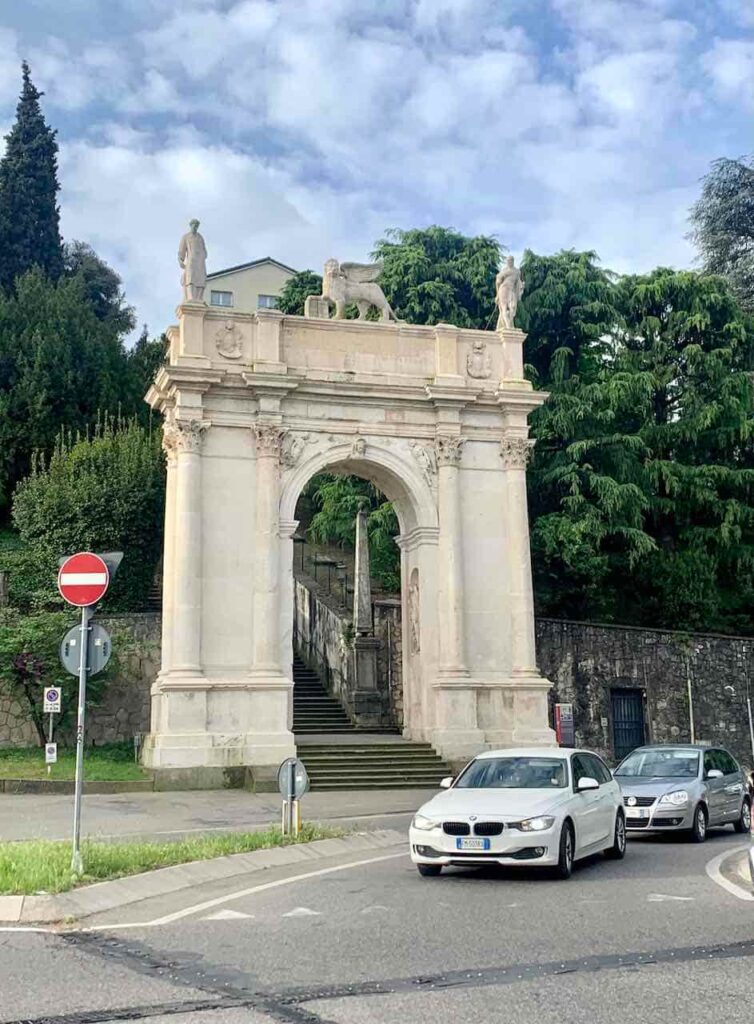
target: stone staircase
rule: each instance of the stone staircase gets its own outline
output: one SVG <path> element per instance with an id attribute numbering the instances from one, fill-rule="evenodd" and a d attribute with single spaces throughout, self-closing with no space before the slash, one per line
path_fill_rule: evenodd
<path id="1" fill-rule="evenodd" d="M 327 693 L 316 673 L 296 657 L 293 664 L 293 727 L 297 742 L 298 755 L 306 766 L 313 791 L 340 790 L 418 788 L 438 786 L 440 779 L 452 773 L 429 744 L 408 742 L 397 735 L 397 730 L 356 728 L 338 701 Z"/>
<path id="2" fill-rule="evenodd" d="M 336 743 L 308 743 L 298 745 L 298 756 L 307 768 L 312 791 L 429 788 L 437 788 L 441 779 L 453 773 L 428 744 L 395 740 L 387 743 L 372 742 L 340 744 Z"/>
<path id="3" fill-rule="evenodd" d="M 294 657 L 293 666 L 293 728 L 294 734 L 355 732 L 355 728 L 340 703 L 326 692 L 317 674 L 306 666 L 298 657 Z"/>

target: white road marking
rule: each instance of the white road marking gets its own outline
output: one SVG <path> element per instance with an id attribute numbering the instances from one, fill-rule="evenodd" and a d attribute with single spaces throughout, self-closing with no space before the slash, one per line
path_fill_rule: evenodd
<path id="1" fill-rule="evenodd" d="M 742 852 L 746 852 L 750 848 L 747 846 L 741 846 L 733 849 L 729 849 L 711 860 L 707 863 L 705 869 L 708 876 L 711 880 L 731 894 L 741 900 L 754 902 L 754 894 L 747 892 L 741 887 L 732 882 L 721 873 L 720 867 L 723 861 L 733 854 Z"/>
<path id="2" fill-rule="evenodd" d="M 692 897 L 664 894 L 655 893 L 647 895 L 647 902 L 664 902 L 668 901 L 693 902 L 695 898 Z"/>
<path id="3" fill-rule="evenodd" d="M 301 906 L 303 907 L 297 907 L 290 911 L 281 915 L 283 918 L 296 918 L 316 916 L 321 916 L 320 912 Z"/>
<path id="4" fill-rule="evenodd" d="M 384 911 L 389 911 L 389 907 L 382 905 L 373 905 L 365 907 L 361 910 L 361 914 L 367 914 L 375 912 Z"/>
<path id="5" fill-rule="evenodd" d="M 407 850 L 397 853 L 389 854 L 316 870 L 261 884 L 223 896 L 205 901 L 153 920 L 147 923 L 145 927 L 153 927 L 172 923 L 176 921 L 214 907 L 265 891 L 285 886 L 293 883 L 391 859 L 408 856 Z M 104 931 L 108 926 L 103 926 Z"/>
<path id="6" fill-rule="evenodd" d="M 215 921 L 246 919 L 252 918 L 254 916 L 248 914 L 230 909 L 223 909 L 203 917 L 202 920 Z"/>
<path id="7" fill-rule="evenodd" d="M 0 926 L 0 933 L 24 932 L 25 933 L 51 933 L 55 931 L 53 928 L 40 926 L 32 926 L 13 925 L 9 926 Z"/>

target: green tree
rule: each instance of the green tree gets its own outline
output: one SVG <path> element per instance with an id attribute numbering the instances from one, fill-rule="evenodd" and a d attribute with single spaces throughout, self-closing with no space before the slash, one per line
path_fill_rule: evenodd
<path id="1" fill-rule="evenodd" d="M 322 474 L 311 481 L 308 491 L 317 509 L 309 528 L 309 537 L 314 543 L 323 544 L 333 543 L 353 550 L 355 543 L 355 524 L 358 511 L 364 501 L 368 503 L 369 514 L 367 522 L 372 576 L 387 590 L 400 589 L 400 558 L 395 539 L 399 531 L 397 519 L 392 506 L 381 492 L 368 480 L 354 476 L 337 476 Z"/>
<path id="2" fill-rule="evenodd" d="M 105 410 L 131 412 L 133 386 L 129 383 L 126 356 L 122 341 L 109 326 L 98 319 L 87 299 L 85 284 L 79 275 L 53 283 L 37 268 L 17 279 L 14 293 L 0 299 L 0 510 L 7 509 L 14 485 L 29 472 L 33 451 L 50 452 L 62 425 L 72 432 L 87 430 Z"/>
<path id="3" fill-rule="evenodd" d="M 278 307 L 282 312 L 292 315 L 303 315 L 306 298 L 311 295 L 320 295 L 322 291 L 322 277 L 311 270 L 305 270 L 297 273 L 286 281 L 278 300 Z"/>
<path id="4" fill-rule="evenodd" d="M 54 594 L 57 565 L 60 556 L 77 550 L 124 551 L 123 563 L 103 603 L 110 610 L 144 610 L 160 559 L 162 541 L 165 478 L 159 431 L 149 432 L 135 422 L 119 423 L 106 419 L 97 426 L 91 438 L 60 439 L 49 461 L 41 457 L 34 466 L 31 475 L 19 484 L 13 500 L 13 521 L 30 554 L 28 606 L 55 606 L 58 602 Z"/>
<path id="5" fill-rule="evenodd" d="M 459 327 L 483 329 L 491 324 L 494 314 L 495 277 L 499 266 L 502 249 L 495 239 L 483 236 L 467 237 L 449 228 L 433 226 L 428 228 L 407 230 L 392 229 L 377 243 L 372 257 L 383 262 L 380 283 L 397 316 L 415 324 L 451 323 Z"/>
<path id="6" fill-rule="evenodd" d="M 156 374 L 160 367 L 165 364 L 167 356 L 167 339 L 164 334 L 157 338 L 150 338 L 145 325 L 135 345 L 127 352 L 126 359 L 132 392 L 130 409 L 144 425 L 148 425 L 152 417 L 152 411 L 144 400 L 146 393 L 153 382 Z"/>
<path id="7" fill-rule="evenodd" d="M 29 66 L 25 61 L 22 66 L 23 84 L 14 124 L 6 138 L 5 154 L 0 162 L 0 286 L 7 292 L 13 288 L 18 277 L 37 265 L 54 282 L 63 272 L 63 255 L 59 229 L 59 211 L 56 198 L 60 187 L 57 178 L 57 147 L 56 134 L 46 123 L 40 105 L 41 94 L 31 81 Z"/>
<path id="8" fill-rule="evenodd" d="M 570 493 L 562 477 L 570 463 L 568 447 L 574 438 L 600 431 L 599 424 L 587 420 L 592 412 L 585 396 L 611 351 L 605 336 L 614 331 L 618 318 L 613 275 L 601 268 L 595 253 L 567 251 L 542 257 L 526 250 L 520 267 L 526 286 L 516 319 L 526 333 L 525 356 L 528 374 L 537 387 L 550 391 L 549 401 L 531 416 L 532 436 L 538 440 L 528 478 L 532 555 L 537 603 L 541 613 L 579 617 L 594 615 L 610 618 L 612 611 L 604 584 L 610 563 L 601 545 L 606 528 L 596 509 L 569 506 Z"/>
<path id="9" fill-rule="evenodd" d="M 68 276 L 79 275 L 83 282 L 87 298 L 97 318 L 110 326 L 116 335 L 125 335 L 133 330 L 136 322 L 133 308 L 126 303 L 121 278 L 106 262 L 99 257 L 89 244 L 79 241 L 64 244 L 64 271 Z"/>
<path id="10" fill-rule="evenodd" d="M 711 170 L 703 180 L 702 194 L 691 210 L 692 236 L 700 251 L 705 272 L 725 276 L 745 311 L 754 312 L 754 156 L 739 159 L 721 159 L 714 162 Z"/>
<path id="11" fill-rule="evenodd" d="M 43 692 L 45 687 L 54 686 L 62 691 L 61 713 L 55 720 L 56 730 L 76 717 L 78 680 L 62 667 L 59 654 L 61 639 L 77 619 L 71 610 L 54 612 L 37 612 L 31 615 L 21 614 L 12 609 L 2 609 L 0 613 L 0 678 L 26 708 L 35 727 L 40 746 L 45 746 L 48 720 L 43 713 Z M 115 651 L 106 672 L 90 677 L 87 686 L 87 704 L 96 704 L 101 697 L 109 677 L 119 663 Z"/>
<path id="12" fill-rule="evenodd" d="M 748 630 L 754 627 L 751 580 L 754 555 L 754 492 L 750 458 L 752 410 L 751 360 L 753 340 L 751 327 L 721 278 L 664 269 L 615 281 L 595 278 L 593 266 L 587 277 L 576 275 L 562 308 L 582 323 L 567 346 L 552 343 L 551 370 L 543 382 L 551 391 L 551 399 L 534 417 L 533 430 L 539 441 L 530 479 L 533 549 L 539 607 L 544 612 L 695 629 Z M 531 340 L 535 352 L 546 348 L 535 333 Z M 535 287 L 526 302 L 536 305 Z M 546 329 L 557 338 L 557 322 Z"/>

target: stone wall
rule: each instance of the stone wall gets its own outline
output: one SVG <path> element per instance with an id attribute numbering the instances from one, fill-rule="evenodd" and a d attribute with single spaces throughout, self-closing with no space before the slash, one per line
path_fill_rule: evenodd
<path id="1" fill-rule="evenodd" d="M 119 654 L 119 669 L 107 683 L 101 704 L 88 706 L 86 729 L 86 744 L 99 745 L 107 742 L 132 741 L 135 734 L 149 732 L 150 688 L 159 669 L 160 647 L 160 616 L 155 612 L 101 617 L 97 620 L 111 633 Z M 38 741 L 35 729 L 21 702 L 10 694 L 0 682 L 0 747 L 21 747 L 36 746 Z M 62 745 L 72 745 L 75 739 L 75 715 L 56 737 Z"/>
<path id="2" fill-rule="evenodd" d="M 299 574 L 294 581 L 294 645 L 301 659 L 318 673 L 327 691 L 337 698 L 356 725 L 371 725 L 373 708 L 365 709 L 360 700 L 355 668 L 351 617 L 345 613 L 340 603 L 310 577 Z M 403 713 L 401 657 L 401 616 L 400 601 L 388 599 L 373 602 L 374 635 L 379 642 L 377 649 L 377 678 L 381 712 L 377 720 L 380 725 L 402 725 Z"/>
<path id="3" fill-rule="evenodd" d="M 639 691 L 643 697 L 645 742 L 688 742 L 691 738 L 688 685 L 690 681 L 696 741 L 724 745 L 746 766 L 752 763 L 746 702 L 747 684 L 754 670 L 754 639 L 611 626 L 539 618 L 536 624 L 538 661 L 541 672 L 552 681 L 551 706 L 557 701 L 573 703 L 577 744 L 599 751 L 610 763 L 615 762 L 613 736 L 613 693 L 625 689 Z M 734 688 L 733 695 L 725 689 L 726 685 Z"/>
<path id="4" fill-rule="evenodd" d="M 374 634 L 381 642 L 377 657 L 378 679 L 383 682 L 389 695 L 389 703 L 395 725 L 402 730 L 404 723 L 403 688 L 402 673 L 402 632 L 401 603 L 399 599 L 378 599 L 373 602 L 374 624 Z"/>
<path id="5" fill-rule="evenodd" d="M 305 663 L 318 673 L 326 690 L 347 707 L 349 691 L 352 683 L 349 677 L 349 650 L 346 626 L 351 620 L 346 618 L 335 600 L 313 580 L 307 577 L 294 578 L 294 648 Z"/>

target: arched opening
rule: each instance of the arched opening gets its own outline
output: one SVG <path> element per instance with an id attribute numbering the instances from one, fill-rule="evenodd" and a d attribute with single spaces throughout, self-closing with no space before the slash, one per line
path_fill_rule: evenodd
<path id="1" fill-rule="evenodd" d="M 432 651 L 424 651 L 411 637 L 419 636 L 422 615 L 434 615 L 434 607 L 423 608 L 419 580 L 423 572 L 431 580 L 437 531 L 436 509 L 429 482 L 404 454 L 356 440 L 345 445 L 337 444 L 312 456 L 284 477 L 281 498 L 281 532 L 290 538 L 290 599 L 282 601 L 289 625 L 284 631 L 285 657 L 294 681 L 290 718 L 295 736 L 328 731 L 328 722 L 337 726 L 337 709 L 324 698 L 336 701 L 344 713 L 335 732 L 387 732 L 423 740 L 428 734 L 427 705 L 424 686 L 431 676 Z M 329 543 L 314 519 L 324 511 L 312 493 L 312 482 L 324 479 L 332 500 L 342 496 L 349 508 L 342 514 Z M 371 526 L 370 572 L 365 578 L 363 557 L 357 558 L 355 521 L 360 493 L 369 500 L 370 512 L 362 526 Z M 367 586 L 372 612 L 367 628 L 354 630 L 354 604 Z M 383 535 L 375 546 L 376 519 L 380 529 L 391 533 L 388 510 L 392 509 L 398 532 L 394 539 Z M 395 559 L 385 557 L 394 544 Z M 325 692 L 317 691 L 315 674 Z"/>

